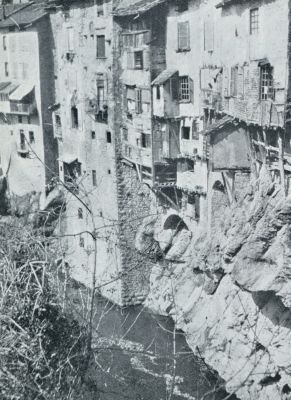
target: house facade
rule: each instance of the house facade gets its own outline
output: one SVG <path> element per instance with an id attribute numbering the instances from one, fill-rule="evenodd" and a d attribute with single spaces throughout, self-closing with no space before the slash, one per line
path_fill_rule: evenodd
<path id="1" fill-rule="evenodd" d="M 0 151 L 2 172 L 8 179 L 9 190 L 11 195 L 23 196 L 30 192 L 40 193 L 42 204 L 49 189 L 50 182 L 56 172 L 57 146 L 54 138 L 51 116 L 48 110 L 48 105 L 54 102 L 54 83 L 53 58 L 51 52 L 51 40 L 48 15 L 43 7 L 32 4 L 5 6 L 0 23 L 0 57 L 1 61 L 0 76 L 0 123 L 1 147 Z"/>

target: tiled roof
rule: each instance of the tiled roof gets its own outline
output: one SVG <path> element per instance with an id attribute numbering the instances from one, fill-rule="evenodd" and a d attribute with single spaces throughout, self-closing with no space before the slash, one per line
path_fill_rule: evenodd
<path id="1" fill-rule="evenodd" d="M 115 7 L 113 11 L 113 14 L 117 16 L 123 16 L 136 14 L 145 12 L 160 4 L 164 3 L 167 0 L 120 0 Z"/>
<path id="2" fill-rule="evenodd" d="M 40 2 L 41 3 L 37 3 L 32 2 L 28 3 L 14 5 L 6 5 L 4 10 L 4 6 L 0 6 L 0 28 L 4 28 L 15 25 L 24 26 L 35 22 L 47 14 L 44 8 L 44 4 Z"/>
<path id="3" fill-rule="evenodd" d="M 174 75 L 174 74 L 178 72 L 177 70 L 173 70 L 167 69 L 169 70 L 165 70 L 156 77 L 152 83 L 152 85 L 159 85 L 163 84 Z"/>
<path id="4" fill-rule="evenodd" d="M 235 122 L 235 118 L 228 115 L 226 115 L 212 124 L 207 127 L 204 131 L 204 133 L 209 134 L 211 134 L 222 129 L 229 124 Z"/>

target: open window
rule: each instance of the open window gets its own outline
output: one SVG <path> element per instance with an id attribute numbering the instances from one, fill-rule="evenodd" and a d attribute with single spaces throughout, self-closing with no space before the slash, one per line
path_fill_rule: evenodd
<path id="1" fill-rule="evenodd" d="M 75 105 L 71 107 L 71 124 L 72 128 L 77 129 L 79 125 L 78 116 L 78 110 L 76 106 Z"/>
<path id="2" fill-rule="evenodd" d="M 78 193 L 78 185 L 77 181 L 78 179 L 81 175 L 81 164 L 77 159 L 71 160 L 65 158 L 66 160 L 67 161 L 63 161 L 64 178 L 64 182 L 67 187 L 72 191 L 75 193 Z"/>

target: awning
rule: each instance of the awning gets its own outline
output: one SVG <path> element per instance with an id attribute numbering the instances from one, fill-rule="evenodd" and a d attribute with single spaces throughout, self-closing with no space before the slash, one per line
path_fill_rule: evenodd
<path id="1" fill-rule="evenodd" d="M 266 58 L 262 58 L 264 59 L 259 60 L 258 65 L 260 67 L 268 65 L 270 65 L 270 63 L 268 59 Z"/>
<path id="2" fill-rule="evenodd" d="M 8 95 L 14 91 L 18 86 L 19 85 L 13 84 L 10 82 L 1 82 L 0 85 L 0 93 L 2 94 L 6 94 Z"/>
<path id="3" fill-rule="evenodd" d="M 76 155 L 68 154 L 64 153 L 66 154 L 64 154 L 60 157 L 58 158 L 58 162 L 59 161 L 63 162 L 67 164 L 71 164 L 77 161 L 78 161 L 78 159 Z"/>
<path id="4" fill-rule="evenodd" d="M 175 70 L 172 70 L 168 69 L 170 70 L 165 70 L 156 77 L 152 83 L 152 85 L 159 85 L 163 84 L 168 80 L 175 74 L 179 71 Z"/>
<path id="5" fill-rule="evenodd" d="M 20 101 L 26 96 L 31 93 L 34 88 L 34 86 L 35 85 L 23 83 L 25 84 L 21 84 L 14 92 L 10 94 L 9 99 L 9 100 L 14 101 Z"/>

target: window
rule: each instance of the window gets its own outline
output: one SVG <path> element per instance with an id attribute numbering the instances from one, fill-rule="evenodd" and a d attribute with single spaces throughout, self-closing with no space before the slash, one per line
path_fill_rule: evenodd
<path id="1" fill-rule="evenodd" d="M 57 127 L 61 127 L 61 118 L 59 114 L 55 114 L 55 122 Z"/>
<path id="2" fill-rule="evenodd" d="M 78 208 L 78 217 L 79 219 L 83 219 L 83 209 L 82 208 Z"/>
<path id="3" fill-rule="evenodd" d="M 150 134 L 142 133 L 141 138 L 141 143 L 143 148 L 150 148 L 151 146 L 151 136 Z"/>
<path id="4" fill-rule="evenodd" d="M 5 62 L 4 64 L 5 68 L 5 76 L 8 77 L 9 76 L 8 63 L 9 62 Z"/>
<path id="5" fill-rule="evenodd" d="M 134 54 L 134 68 L 137 69 L 143 69 L 143 52 L 141 51 L 135 51 Z"/>
<path id="6" fill-rule="evenodd" d="M 76 106 L 72 106 L 74 107 L 71 107 L 71 120 L 72 128 L 78 128 L 78 110 Z"/>
<path id="7" fill-rule="evenodd" d="M 214 24 L 213 20 L 209 17 L 204 21 L 204 50 L 209 52 L 214 50 Z"/>
<path id="8" fill-rule="evenodd" d="M 102 108 L 104 104 L 104 91 L 105 93 L 104 86 L 104 80 L 100 79 L 98 79 L 97 82 L 97 104 L 98 108 Z"/>
<path id="9" fill-rule="evenodd" d="M 137 114 L 143 113 L 142 112 L 142 90 L 138 88 L 136 89 L 135 90 L 135 110 Z"/>
<path id="10" fill-rule="evenodd" d="M 104 15 L 104 5 L 103 0 L 97 0 L 97 16 L 99 17 Z"/>
<path id="11" fill-rule="evenodd" d="M 27 116 L 27 124 L 31 124 L 31 117 L 29 116 Z"/>
<path id="12" fill-rule="evenodd" d="M 7 50 L 6 37 L 7 36 L 3 36 L 3 49 L 4 51 Z"/>
<path id="13" fill-rule="evenodd" d="M 83 248 L 85 247 L 85 242 L 83 237 L 81 235 L 79 238 L 79 246 Z"/>
<path id="14" fill-rule="evenodd" d="M 182 139 L 189 140 L 190 140 L 190 127 L 183 126 L 181 129 L 181 135 Z"/>
<path id="15" fill-rule="evenodd" d="M 20 78 L 25 80 L 26 79 L 28 78 L 28 64 L 26 63 L 19 63 L 19 67 L 18 70 Z"/>
<path id="16" fill-rule="evenodd" d="M 185 21 L 187 22 L 182 22 L 178 23 L 178 51 L 185 51 L 190 50 L 190 38 L 189 25 L 189 21 Z"/>
<path id="17" fill-rule="evenodd" d="M 67 27 L 67 44 L 68 48 L 67 49 L 69 53 L 75 52 L 74 51 L 74 34 L 73 27 L 69 27 L 68 29 Z"/>
<path id="18" fill-rule="evenodd" d="M 258 8 L 255 8 L 250 10 L 250 35 L 257 34 L 259 30 L 259 12 Z"/>
<path id="19" fill-rule="evenodd" d="M 29 131 L 29 141 L 31 144 L 35 143 L 34 131 L 33 133 L 33 131 Z"/>
<path id="20" fill-rule="evenodd" d="M 109 168 L 107 171 L 109 175 L 111 174 L 111 170 Z"/>
<path id="21" fill-rule="evenodd" d="M 179 78 L 179 101 L 182 102 L 188 102 L 193 101 L 193 81 L 190 77 L 186 76 L 182 76 L 180 77 Z"/>
<path id="22" fill-rule="evenodd" d="M 18 115 L 18 123 L 20 123 L 20 125 L 23 121 L 23 120 L 22 116 Z"/>
<path id="23" fill-rule="evenodd" d="M 91 131 L 91 138 L 94 139 L 96 138 L 96 134 L 95 131 Z"/>
<path id="24" fill-rule="evenodd" d="M 111 133 L 110 131 L 106 131 L 106 137 L 107 143 L 111 143 L 112 142 Z"/>
<path id="25" fill-rule="evenodd" d="M 105 36 L 103 35 L 99 35 L 96 37 L 97 45 L 97 54 L 96 52 L 97 58 L 104 58 L 106 57 L 105 52 Z"/>
<path id="26" fill-rule="evenodd" d="M 268 64 L 261 67 L 260 88 L 260 96 L 261 100 L 265 100 L 269 99 L 274 100 L 274 95 L 273 74 L 273 68 L 269 65 L 271 64 Z"/>
<path id="27" fill-rule="evenodd" d="M 177 12 L 181 12 L 189 10 L 188 9 L 188 0 L 176 0 L 176 5 L 175 9 Z"/>
<path id="28" fill-rule="evenodd" d="M 123 138 L 124 141 L 128 141 L 128 129 L 127 128 L 123 128 L 122 130 Z"/>
<path id="29" fill-rule="evenodd" d="M 20 130 L 20 148 L 21 150 L 25 150 L 25 135 L 23 130 Z"/>
<path id="30" fill-rule="evenodd" d="M 97 181 L 96 170 L 92 170 L 92 184 L 93 186 L 97 186 Z"/>
<path id="31" fill-rule="evenodd" d="M 199 125 L 197 120 L 193 120 L 192 125 L 192 139 L 197 140 L 199 139 Z"/>
<path id="32" fill-rule="evenodd" d="M 157 85 L 156 88 L 156 97 L 159 101 L 160 97 L 160 85 Z"/>

